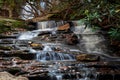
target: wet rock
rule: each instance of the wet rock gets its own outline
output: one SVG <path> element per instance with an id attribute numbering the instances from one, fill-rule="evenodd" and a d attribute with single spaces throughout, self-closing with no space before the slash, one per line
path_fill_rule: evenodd
<path id="1" fill-rule="evenodd" d="M 35 59 L 36 55 L 36 54 L 31 53 L 27 52 L 17 51 L 7 51 L 9 52 L 5 51 L 3 52 L 1 52 L 0 55 L 2 57 L 18 57 L 24 60 L 31 60 Z"/>
<path id="2" fill-rule="evenodd" d="M 29 22 L 28 24 L 28 28 L 26 29 L 31 30 L 36 30 L 37 28 L 37 23 L 35 22 Z"/>
<path id="3" fill-rule="evenodd" d="M 30 54 L 28 53 L 25 54 L 23 53 L 19 54 L 8 54 L 9 57 L 19 57 L 24 60 L 31 60 L 35 59 L 36 55 L 31 53 Z"/>
<path id="4" fill-rule="evenodd" d="M 38 43 L 29 42 L 30 47 L 34 48 L 32 49 L 37 49 L 42 50 L 44 46 L 42 44 Z"/>
<path id="5" fill-rule="evenodd" d="M 12 62 L 10 61 L 2 61 L 2 65 L 12 65 Z"/>
<path id="6" fill-rule="evenodd" d="M 66 73 L 67 74 L 65 74 L 61 77 L 64 79 L 71 79 L 71 75 Z"/>
<path id="7" fill-rule="evenodd" d="M 0 57 L 3 53 L 4 55 L 4 50 L 0 50 Z"/>
<path id="8" fill-rule="evenodd" d="M 16 39 L 17 36 L 13 36 L 9 35 L 10 36 L 6 35 L 8 36 L 4 35 L 0 35 L 0 39 L 7 39 L 11 38 Z"/>
<path id="9" fill-rule="evenodd" d="M 95 76 L 92 74 L 88 74 L 87 77 L 89 77 L 91 79 L 95 79 Z"/>
<path id="10" fill-rule="evenodd" d="M 14 75 L 19 72 L 21 71 L 21 69 L 17 67 L 10 67 L 12 68 L 7 68 L 7 70 L 6 71 L 13 75 Z"/>
<path id="11" fill-rule="evenodd" d="M 31 80 L 50 80 L 50 76 L 47 76 L 49 75 L 42 73 L 44 74 L 34 75 L 28 75 L 28 79 Z"/>
<path id="12" fill-rule="evenodd" d="M 37 36 L 47 35 L 52 33 L 49 31 L 44 31 L 38 34 L 40 35 Z"/>
<path id="13" fill-rule="evenodd" d="M 114 80 L 114 78 L 112 74 L 100 74 L 98 78 L 98 80 Z"/>
<path id="14" fill-rule="evenodd" d="M 69 23 L 66 24 L 62 26 L 59 26 L 57 29 L 58 33 L 63 32 L 72 32 L 70 31 L 70 27 Z"/>
<path id="15" fill-rule="evenodd" d="M 7 46 L 0 46 L 0 50 L 11 50 L 12 48 L 13 47 Z"/>
<path id="16" fill-rule="evenodd" d="M 0 44 L 13 44 L 13 40 L 6 39 L 2 39 L 0 42 Z"/>
<path id="17" fill-rule="evenodd" d="M 29 80 L 25 77 L 17 76 L 19 77 L 14 76 L 7 72 L 0 72 L 0 80 Z"/>
<path id="18" fill-rule="evenodd" d="M 65 34 L 63 35 L 65 38 L 65 43 L 69 45 L 75 45 L 79 43 L 79 41 L 78 37 L 74 34 Z"/>
<path id="19" fill-rule="evenodd" d="M 91 54 L 80 54 L 76 56 L 77 61 L 99 61 L 99 56 Z"/>

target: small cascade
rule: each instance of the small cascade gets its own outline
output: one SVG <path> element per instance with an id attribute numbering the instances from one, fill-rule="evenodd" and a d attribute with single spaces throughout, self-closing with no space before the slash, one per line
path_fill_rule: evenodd
<path id="1" fill-rule="evenodd" d="M 44 22 L 40 22 L 36 23 L 38 24 L 38 29 L 44 29 L 49 28 L 53 28 L 57 27 L 57 25 L 55 21 L 42 21 Z"/>
<path id="2" fill-rule="evenodd" d="M 85 28 L 87 29 L 83 32 L 82 37 L 82 39 L 84 42 L 86 50 L 88 53 L 105 53 L 106 46 L 104 41 L 105 41 L 104 37 L 101 35 L 95 32 L 93 32 L 91 28 Z"/>
<path id="3" fill-rule="evenodd" d="M 43 50 L 44 51 L 53 51 L 50 46 L 45 46 Z"/>
<path id="4" fill-rule="evenodd" d="M 51 80 L 62 80 L 62 75 L 63 77 L 62 73 L 61 73 L 59 68 L 62 66 L 61 63 L 57 62 L 53 63 L 55 64 L 49 65 L 48 72 L 49 70 L 49 74 L 51 78 Z"/>
<path id="5" fill-rule="evenodd" d="M 29 40 L 33 38 L 33 37 L 37 37 L 39 33 L 38 31 L 34 32 L 36 31 L 32 32 L 28 31 L 29 32 L 25 32 L 21 34 L 18 38 L 20 40 Z"/>
<path id="6" fill-rule="evenodd" d="M 77 24 L 77 26 L 75 26 L 74 34 L 75 32 L 76 36 L 77 34 L 80 40 L 80 44 L 77 46 L 79 46 L 81 51 L 85 53 L 106 53 L 107 52 L 107 48 L 106 44 L 105 40 L 106 41 L 103 36 L 104 35 L 102 35 L 98 33 L 99 31 L 100 30 L 93 31 L 92 28 L 88 28 L 87 26 L 87 29 L 83 23 L 80 24 L 79 21 L 75 21 L 73 22 Z"/>
<path id="7" fill-rule="evenodd" d="M 42 29 L 30 31 L 22 33 L 18 38 L 18 40 L 30 40 L 35 37 L 36 37 L 43 32 L 47 31 L 53 33 L 51 32 L 55 30 L 53 29 L 48 28 L 46 29 Z"/>
<path id="8" fill-rule="evenodd" d="M 57 21 L 59 22 L 53 21 L 44 21 L 42 22 L 38 22 L 37 24 L 38 30 L 29 31 L 21 33 L 19 37 L 17 38 L 20 40 L 29 40 L 33 38 L 38 36 L 40 34 L 45 31 L 52 32 L 50 33 L 54 34 L 56 30 L 56 27 L 64 25 L 66 22 L 67 21 Z"/>
<path id="9" fill-rule="evenodd" d="M 45 22 L 40 22 L 36 23 L 38 24 L 38 29 L 45 29 L 49 27 L 48 25 L 48 21 L 43 21 Z"/>
<path id="10" fill-rule="evenodd" d="M 56 75 L 57 80 L 62 80 L 62 75 Z"/>
<path id="11" fill-rule="evenodd" d="M 56 27 L 64 25 L 66 22 L 67 21 L 42 21 L 44 22 L 39 22 L 37 23 L 38 27 L 38 29 L 43 29 L 52 28 L 56 28 Z"/>
<path id="12" fill-rule="evenodd" d="M 50 64 L 48 69 L 49 73 L 49 74 L 51 78 L 50 80 L 97 80 L 97 74 L 99 73 L 97 73 L 95 68 L 91 68 L 85 67 L 87 65 L 83 63 L 72 66 L 71 65 L 68 61 L 66 64 L 59 62 L 54 62 L 56 63 L 52 63 L 51 66 Z M 68 67 L 63 67 L 63 66 L 67 66 Z"/>
<path id="13" fill-rule="evenodd" d="M 75 60 L 74 56 L 69 54 L 63 53 L 59 53 L 52 51 L 51 52 L 45 51 L 43 51 L 39 52 L 41 51 L 37 52 L 37 60 L 40 60 L 38 61 L 43 60 L 73 60 L 74 61 Z"/>
<path id="14" fill-rule="evenodd" d="M 36 57 L 38 61 L 39 61 L 43 60 L 41 61 L 46 60 L 44 61 L 49 60 L 70 60 L 74 61 L 75 59 L 74 55 L 60 52 L 57 52 L 53 51 L 51 47 L 47 45 L 46 45 L 43 50 L 44 51 L 37 51 L 36 53 Z"/>

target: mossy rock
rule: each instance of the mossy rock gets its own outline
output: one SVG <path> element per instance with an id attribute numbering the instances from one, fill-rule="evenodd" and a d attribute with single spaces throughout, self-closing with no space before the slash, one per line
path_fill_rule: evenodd
<path id="1" fill-rule="evenodd" d="M 26 28 L 26 24 L 25 21 L 21 20 L 12 19 L 8 18 L 4 18 L 0 17 L 0 30 L 1 28 L 0 33 L 7 32 L 7 31 L 14 30 L 14 28 Z"/>

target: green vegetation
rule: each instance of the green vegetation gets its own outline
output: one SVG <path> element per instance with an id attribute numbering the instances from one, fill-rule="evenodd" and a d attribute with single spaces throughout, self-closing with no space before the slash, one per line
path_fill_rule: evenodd
<path id="1" fill-rule="evenodd" d="M 111 38 L 112 39 L 116 40 L 120 40 L 120 1 L 118 0 L 101 0 L 97 1 L 93 0 L 85 0 L 83 4 L 82 2 L 80 9 L 79 7 L 78 10 L 75 14 L 73 12 L 73 17 L 71 18 L 74 18 L 79 15 L 76 14 L 83 15 L 85 16 L 82 18 L 81 18 L 84 22 L 86 26 L 91 27 L 96 29 L 99 28 L 97 29 L 101 28 L 103 30 L 107 31 L 109 35 Z"/>
<path id="2" fill-rule="evenodd" d="M 95 29 L 101 28 L 102 30 L 106 30 L 111 38 L 112 39 L 119 40 L 120 36 L 120 1 L 118 0 L 0 0 L 0 10 L 3 10 L 0 12 L 4 12 L 5 13 L 0 13 L 3 17 L 3 15 L 10 17 L 17 17 L 17 19 L 20 15 L 24 15 L 25 14 L 20 14 L 21 10 L 25 4 L 28 4 L 30 7 L 27 8 L 32 9 L 31 11 L 25 10 L 27 12 L 32 14 L 35 20 L 36 21 L 45 20 L 49 19 L 47 20 L 81 20 L 81 18 L 84 22 L 86 26 L 93 27 Z M 14 27 L 20 26 L 21 22 L 13 22 L 12 24 L 9 22 L 7 22 L 7 24 L 11 24 L 13 28 Z M 44 8 L 41 4 L 45 3 Z M 8 14 L 4 14 L 7 12 L 8 12 Z M 5 30 L 10 29 L 8 28 L 4 30 L 7 31 Z M 51 16 L 46 16 L 49 15 Z M 9 25 L 4 25 L 7 26 Z M 4 23 L 3 21 L 2 23 Z M 0 25 L 2 25 L 1 23 Z M 40 18 L 41 17 L 43 18 Z M 47 19 L 44 19 L 45 18 Z"/>
<path id="3" fill-rule="evenodd" d="M 15 29 L 13 28 L 26 28 L 26 25 L 24 21 L 20 20 L 11 19 L 7 18 L 0 18 L 0 33 L 7 32 L 13 30 Z"/>
<path id="4" fill-rule="evenodd" d="M 109 33 L 109 34 L 111 38 L 111 39 L 116 40 L 120 40 L 120 29 L 118 28 L 111 28 L 108 33 Z"/>
<path id="5" fill-rule="evenodd" d="M 17 17 L 21 14 L 18 14 L 21 12 L 21 8 L 24 4 L 24 0 L 0 0 L 0 12 L 1 10 L 0 14 L 2 14 L 0 16 L 5 16 L 6 18 L 6 16 L 10 18 Z"/>

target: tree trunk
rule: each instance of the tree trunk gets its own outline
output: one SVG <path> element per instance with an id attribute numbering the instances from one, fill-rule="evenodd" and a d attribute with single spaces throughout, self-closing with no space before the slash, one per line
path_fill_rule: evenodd
<path id="1" fill-rule="evenodd" d="M 12 18 L 13 14 L 13 10 L 11 9 L 9 9 L 9 18 Z"/>

